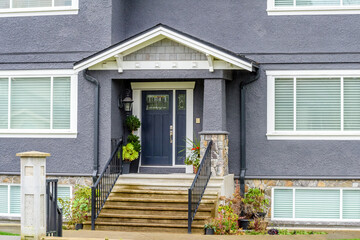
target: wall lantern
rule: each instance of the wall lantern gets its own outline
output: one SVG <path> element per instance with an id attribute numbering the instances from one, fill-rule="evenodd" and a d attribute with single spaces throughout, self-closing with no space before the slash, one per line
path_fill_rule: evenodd
<path id="1" fill-rule="evenodd" d="M 122 107 L 128 116 L 132 110 L 132 106 L 133 100 L 131 97 L 131 90 L 127 89 L 126 89 L 125 93 L 125 97 L 123 100 L 121 96 L 119 97 L 119 101 L 118 106 L 121 110 Z"/>

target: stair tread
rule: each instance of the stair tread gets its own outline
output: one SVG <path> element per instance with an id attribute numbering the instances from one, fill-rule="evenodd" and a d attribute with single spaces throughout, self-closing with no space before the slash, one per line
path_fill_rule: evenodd
<path id="1" fill-rule="evenodd" d="M 186 190 L 159 190 L 141 189 L 130 189 L 115 187 L 112 192 L 113 193 L 132 193 L 151 194 L 161 194 L 178 195 L 188 195 L 188 191 Z M 218 192 L 214 191 L 210 191 L 212 192 L 206 192 L 205 196 L 208 195 L 218 195 Z"/>
<path id="2" fill-rule="evenodd" d="M 187 214 L 177 215 L 153 215 L 155 214 L 150 215 L 146 215 L 130 214 L 122 214 L 106 213 L 102 213 L 98 216 L 100 217 L 119 218 L 125 218 L 144 219 L 179 219 L 183 220 L 184 219 L 188 219 L 188 218 Z M 207 219 L 210 217 L 208 216 L 198 216 L 198 215 L 194 218 L 197 219 Z"/>
<path id="3" fill-rule="evenodd" d="M 125 210 L 123 209 L 132 210 L 147 210 L 164 211 L 188 211 L 188 208 L 183 207 L 161 207 L 143 206 L 114 206 L 110 204 L 105 204 L 104 208 L 110 209 L 114 209 Z M 198 211 L 211 211 L 214 209 L 209 207 L 204 207 L 200 206 L 198 209 Z"/>
<path id="4" fill-rule="evenodd" d="M 118 197 L 110 196 L 108 199 L 108 201 L 113 202 L 152 202 L 171 203 L 188 203 L 188 199 L 187 198 L 181 199 L 165 199 L 147 198 L 130 198 Z M 200 202 L 203 203 L 215 203 L 216 200 L 214 199 L 204 199 Z"/>
<path id="5" fill-rule="evenodd" d="M 121 226 L 127 226 L 146 227 L 157 227 L 176 228 L 186 228 L 189 226 L 186 224 L 182 224 L 164 223 L 141 223 L 141 226 L 139 226 L 139 223 L 118 222 L 108 222 L 100 221 L 102 222 L 96 221 L 96 225 L 102 225 Z M 203 225 L 198 225 L 194 224 L 193 223 L 192 228 L 202 228 L 205 226 Z M 91 224 L 90 220 L 84 223 L 87 225 Z"/>
<path id="6" fill-rule="evenodd" d="M 124 181 L 124 182 L 118 180 L 115 186 L 154 186 L 173 187 L 183 187 L 190 188 L 191 186 L 191 184 L 183 183 L 176 183 L 178 182 L 172 183 L 165 183 L 147 182 L 128 182 Z M 217 183 L 215 184 L 210 184 L 206 187 L 212 188 L 216 187 L 217 188 L 221 187 L 223 185 L 221 183 Z"/>

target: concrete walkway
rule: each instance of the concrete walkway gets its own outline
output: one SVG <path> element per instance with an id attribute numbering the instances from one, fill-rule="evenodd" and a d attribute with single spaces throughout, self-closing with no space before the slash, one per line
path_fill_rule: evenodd
<path id="1" fill-rule="evenodd" d="M 63 231 L 64 238 L 46 238 L 46 240 L 54 239 L 71 240 L 103 240 L 106 238 L 110 240 L 178 240 L 182 240 L 186 239 L 191 240 L 217 240 L 221 239 L 226 240 L 291 240 L 314 240 L 337 239 L 353 239 L 360 238 L 360 231 L 326 231 L 330 233 L 326 235 L 309 235 L 287 236 L 252 236 L 248 235 L 240 236 L 209 236 L 194 234 L 190 235 L 186 234 L 153 233 L 132 232 L 98 231 L 93 231 L 81 230 L 79 231 Z"/>

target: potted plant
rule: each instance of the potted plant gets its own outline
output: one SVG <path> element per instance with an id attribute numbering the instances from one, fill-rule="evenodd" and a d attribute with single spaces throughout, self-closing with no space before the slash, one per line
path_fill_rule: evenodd
<path id="1" fill-rule="evenodd" d="M 252 206 L 253 210 L 253 213 L 255 218 L 260 218 L 258 217 L 264 218 L 266 215 L 266 210 L 269 205 L 269 200 L 265 198 L 265 196 L 264 191 L 258 188 L 250 188 L 247 193 L 246 192 L 242 203 Z"/>
<path id="2" fill-rule="evenodd" d="M 127 143 L 131 143 L 134 147 L 135 150 L 139 153 L 139 157 L 131 162 L 130 165 L 130 173 L 137 173 L 138 171 L 139 165 L 139 161 L 141 149 L 141 144 L 138 136 L 133 133 L 138 130 L 140 128 L 141 124 L 140 120 L 136 116 L 132 115 L 130 116 L 128 116 L 125 121 L 125 124 L 127 128 L 130 133 L 127 138 Z"/>
<path id="3" fill-rule="evenodd" d="M 216 230 L 216 223 L 215 219 L 211 219 L 205 223 L 204 228 L 204 234 L 207 235 L 214 235 Z"/>
<path id="4" fill-rule="evenodd" d="M 139 157 L 139 153 L 134 149 L 134 145 L 130 143 L 126 144 L 128 145 L 123 146 L 122 159 L 123 157 L 122 168 L 122 173 L 124 174 L 128 174 L 130 170 L 130 163 Z"/>
<path id="5" fill-rule="evenodd" d="M 67 221 L 69 229 L 74 229 L 78 230 L 83 228 L 83 223 L 90 217 L 91 207 L 91 188 L 86 186 L 76 185 L 75 190 L 74 197 L 71 199 L 63 199 L 59 198 L 60 205 L 63 209 L 64 216 Z"/>
<path id="6" fill-rule="evenodd" d="M 187 145 L 190 147 L 186 147 L 180 151 L 179 152 L 179 153 L 185 151 L 187 152 L 186 159 L 185 157 L 184 164 L 187 166 L 192 166 L 188 169 L 187 167 L 186 172 L 187 173 L 194 173 L 196 174 L 200 165 L 200 143 L 197 139 L 196 136 L 194 141 L 193 141 L 190 139 L 186 139 Z"/>

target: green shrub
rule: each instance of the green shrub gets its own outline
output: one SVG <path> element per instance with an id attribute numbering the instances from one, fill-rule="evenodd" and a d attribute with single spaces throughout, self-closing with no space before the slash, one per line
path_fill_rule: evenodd
<path id="1" fill-rule="evenodd" d="M 133 115 L 127 117 L 125 122 L 126 126 L 130 132 L 131 132 L 138 130 L 140 128 L 141 124 L 140 120 L 135 116 Z"/>
<path id="2" fill-rule="evenodd" d="M 133 145 L 130 143 L 129 143 L 125 146 L 123 146 L 123 150 L 122 157 L 124 161 L 130 161 L 130 162 L 135 160 L 139 157 L 139 153 L 135 150 Z"/>
<path id="3" fill-rule="evenodd" d="M 141 150 L 141 142 L 140 144 L 139 136 L 133 135 L 135 134 L 131 134 L 129 135 L 128 135 L 127 139 L 127 143 L 131 143 L 134 147 L 134 150 L 138 152 L 142 151 Z"/>

